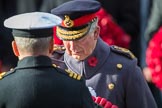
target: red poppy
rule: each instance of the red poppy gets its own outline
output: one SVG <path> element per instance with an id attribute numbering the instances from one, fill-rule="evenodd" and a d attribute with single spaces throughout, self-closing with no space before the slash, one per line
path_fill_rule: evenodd
<path id="1" fill-rule="evenodd" d="M 96 57 L 91 57 L 88 59 L 88 63 L 91 67 L 95 67 L 97 65 L 98 61 Z"/>

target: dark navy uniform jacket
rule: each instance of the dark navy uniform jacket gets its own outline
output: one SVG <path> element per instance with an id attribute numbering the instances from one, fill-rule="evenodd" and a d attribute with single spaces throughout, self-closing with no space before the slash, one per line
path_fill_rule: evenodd
<path id="1" fill-rule="evenodd" d="M 52 64 L 51 59 L 45 56 L 39 56 L 35 57 L 27 57 L 19 61 L 17 67 L 9 72 L 6 73 L 0 80 L 0 108 L 94 108 L 93 105 L 93 101 L 87 87 L 86 86 L 84 80 L 77 75 L 75 77 L 71 78 L 73 75 L 60 70 L 61 69 L 54 68 Z"/>
<path id="2" fill-rule="evenodd" d="M 53 62 L 57 62 L 59 66 L 65 66 L 62 68 L 68 67 L 68 69 L 78 73 L 82 75 L 86 80 L 86 85 L 93 88 L 98 96 L 104 97 L 114 104 L 118 105 L 119 107 L 120 108 L 157 108 L 154 99 L 146 82 L 139 67 L 137 65 L 137 60 L 130 51 L 116 46 L 111 46 L 111 47 L 107 45 L 99 38 L 95 49 L 92 55 L 90 55 L 87 59 L 83 61 L 79 61 L 75 59 L 74 59 L 66 53 L 64 55 L 64 63 L 67 65 L 63 65 L 63 60 L 59 65 L 59 62 L 54 59 L 53 58 Z M 58 54 L 57 52 L 56 55 Z M 96 58 L 94 59 L 91 58 Z"/>

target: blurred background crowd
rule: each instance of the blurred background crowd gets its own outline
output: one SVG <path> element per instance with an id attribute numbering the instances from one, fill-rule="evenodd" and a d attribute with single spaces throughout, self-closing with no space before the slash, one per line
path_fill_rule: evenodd
<path id="1" fill-rule="evenodd" d="M 160 11 L 162 7 L 162 1 L 158 0 L 97 0 L 101 3 L 102 7 L 97 14 L 99 18 L 99 24 L 101 28 L 101 32 L 100 35 L 103 40 L 108 44 L 112 45 L 116 45 L 127 48 L 133 52 L 138 59 L 138 65 L 140 66 L 154 96 L 159 108 L 162 108 L 162 95 L 161 91 L 162 87 L 162 65 L 161 61 L 162 57 L 162 39 L 160 37 L 162 30 L 160 27 L 162 23 L 162 12 Z M 0 72 L 11 70 L 9 69 L 15 67 L 18 59 L 14 55 L 11 49 L 11 42 L 13 39 L 10 31 L 3 26 L 3 21 L 7 18 L 16 14 L 28 12 L 37 11 L 50 12 L 52 8 L 53 8 L 65 2 L 71 0 L 0 0 Z M 54 42 L 57 44 L 63 44 L 58 39 Z"/>

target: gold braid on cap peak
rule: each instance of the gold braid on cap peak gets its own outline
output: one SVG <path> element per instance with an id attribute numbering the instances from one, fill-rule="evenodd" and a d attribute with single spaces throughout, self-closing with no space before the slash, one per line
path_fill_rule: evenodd
<path id="1" fill-rule="evenodd" d="M 89 30 L 90 29 L 90 25 L 89 25 L 84 28 L 79 30 L 71 30 L 69 31 L 62 28 L 58 26 L 57 27 L 57 36 L 64 40 L 75 40 L 80 38 L 86 35 L 86 34 Z"/>

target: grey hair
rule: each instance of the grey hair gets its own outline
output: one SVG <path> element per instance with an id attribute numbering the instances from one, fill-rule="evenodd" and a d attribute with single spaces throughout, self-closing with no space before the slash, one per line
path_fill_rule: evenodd
<path id="1" fill-rule="evenodd" d="M 53 39 L 53 36 L 49 36 L 51 37 L 39 38 L 30 38 L 18 37 L 14 37 L 14 39 L 17 45 L 19 51 L 24 52 L 29 52 L 34 54 L 35 53 L 40 53 L 44 51 L 48 51 L 47 50 L 49 47 L 51 39 Z"/>
<path id="2" fill-rule="evenodd" d="M 92 22 L 89 32 L 90 33 L 94 31 L 98 25 L 98 18 L 96 18 L 94 22 Z"/>

